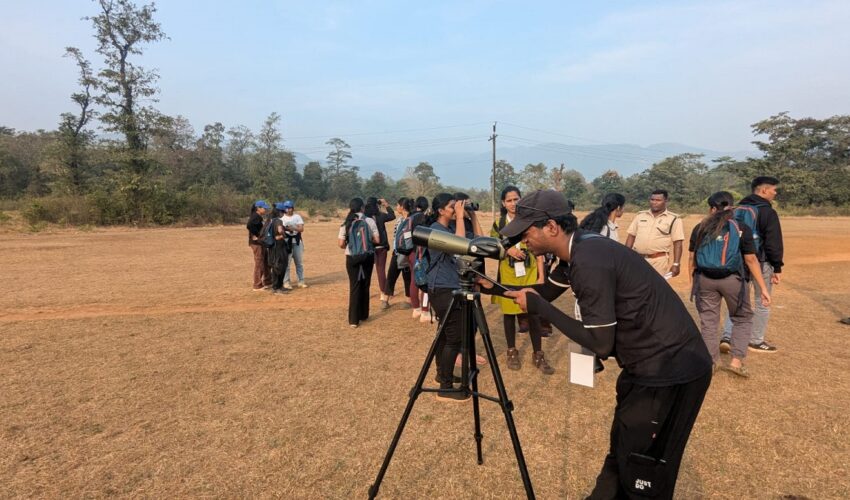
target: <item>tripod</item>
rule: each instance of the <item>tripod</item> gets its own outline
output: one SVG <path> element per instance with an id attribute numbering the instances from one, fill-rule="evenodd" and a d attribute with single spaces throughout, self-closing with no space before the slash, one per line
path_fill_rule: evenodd
<path id="1" fill-rule="evenodd" d="M 524 486 L 528 499 L 534 499 L 534 493 L 512 415 L 513 404 L 508 398 L 497 362 L 495 353 L 478 292 L 474 291 L 474 276 L 480 276 L 489 279 L 477 270 L 482 264 L 471 257 L 463 256 L 458 258 L 457 270 L 460 275 L 460 289 L 454 291 L 447 311 L 451 311 L 456 302 L 460 302 L 461 323 L 463 330 L 461 341 L 462 371 L 460 388 L 443 389 L 425 388 L 423 384 L 436 355 L 438 341 L 445 326 L 446 318 L 442 318 L 436 334 L 415 384 L 411 390 L 409 400 L 376 479 L 369 491 L 369 499 L 375 499 L 379 488 L 418 396 L 424 392 L 460 392 L 471 395 L 472 399 L 475 439 L 478 465 L 483 464 L 482 441 L 479 407 L 479 397 L 499 404 L 503 411 Z M 475 343 L 474 339 L 476 324 L 480 332 L 489 360 L 498 396 L 494 397 L 479 393 L 477 379 L 479 372 L 476 362 Z M 453 377 L 451 373 L 443 376 Z"/>

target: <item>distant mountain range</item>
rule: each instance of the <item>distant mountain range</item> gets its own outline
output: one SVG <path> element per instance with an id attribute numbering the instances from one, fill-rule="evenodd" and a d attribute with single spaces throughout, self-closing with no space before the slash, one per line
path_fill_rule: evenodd
<path id="1" fill-rule="evenodd" d="M 607 170 L 615 170 L 625 177 L 642 171 L 664 158 L 685 153 L 704 154 L 703 161 L 710 165 L 712 160 L 725 156 L 740 160 L 761 155 L 758 151 L 718 151 L 675 143 L 660 143 L 645 147 L 629 144 L 585 145 L 569 145 L 558 143 L 543 143 L 534 145 L 497 147 L 497 159 L 511 163 L 518 172 L 528 163 L 543 163 L 549 167 L 557 166 L 564 163 L 567 168 L 581 172 L 589 182 Z M 423 161 L 430 163 L 443 184 L 467 188 L 471 187 L 484 188 L 488 186 L 492 163 L 492 153 L 462 153 L 437 152 L 406 159 L 398 158 L 377 158 L 360 155 L 353 151 L 352 164 L 360 166 L 360 177 L 368 178 L 377 170 L 394 179 L 402 178 L 407 167 L 412 167 Z M 313 159 L 295 152 L 296 160 L 300 168 Z"/>

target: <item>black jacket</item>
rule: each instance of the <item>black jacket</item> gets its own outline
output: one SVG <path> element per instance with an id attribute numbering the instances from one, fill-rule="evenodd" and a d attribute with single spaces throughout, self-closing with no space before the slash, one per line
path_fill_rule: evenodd
<path id="1" fill-rule="evenodd" d="M 781 227 L 778 214 L 772 207 L 769 201 L 757 195 L 753 194 L 742 199 L 739 204 L 742 205 L 758 205 L 757 231 L 761 240 L 761 251 L 758 256 L 760 261 L 769 263 L 773 267 L 774 273 L 781 273 L 783 264 L 783 257 L 784 251 Z"/>
<path id="2" fill-rule="evenodd" d="M 374 217 L 379 233 L 380 241 L 376 246 L 383 248 L 389 248 L 388 236 L 386 228 L 386 223 L 396 219 L 393 209 L 387 206 L 387 213 L 385 214 L 379 211 Z"/>

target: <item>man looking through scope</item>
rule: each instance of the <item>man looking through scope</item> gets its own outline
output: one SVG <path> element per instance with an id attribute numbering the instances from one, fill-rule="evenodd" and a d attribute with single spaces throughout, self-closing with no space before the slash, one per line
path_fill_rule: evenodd
<path id="1" fill-rule="evenodd" d="M 622 369 L 616 387 L 617 399 L 611 433 L 609 451 L 590 497 L 594 499 L 645 496 L 672 498 L 679 467 L 688 438 L 711 380 L 711 359 L 696 326 L 681 300 L 661 276 L 640 256 L 626 247 L 594 233 L 577 230 L 577 222 L 564 195 L 554 190 L 533 192 L 519 202 L 515 219 L 501 230 L 501 234 L 515 242 L 521 239 L 534 254 L 554 253 L 559 261 L 546 282 L 516 291 L 502 291 L 485 282 L 480 283 L 488 292 L 513 297 L 523 310 L 546 318 L 569 338 L 603 358 L 614 355 Z M 549 304 L 571 286 L 576 299 L 575 320 Z"/>

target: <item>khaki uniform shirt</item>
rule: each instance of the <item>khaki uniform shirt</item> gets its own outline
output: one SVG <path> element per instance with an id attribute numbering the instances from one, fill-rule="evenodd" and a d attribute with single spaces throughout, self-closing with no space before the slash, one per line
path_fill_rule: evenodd
<path id="1" fill-rule="evenodd" d="M 666 210 L 655 218 L 649 210 L 644 210 L 637 214 L 626 231 L 635 238 L 633 249 L 638 253 L 644 255 L 649 255 L 662 252 L 667 253 L 673 253 L 673 242 L 685 240 L 682 219 L 675 213 Z"/>

